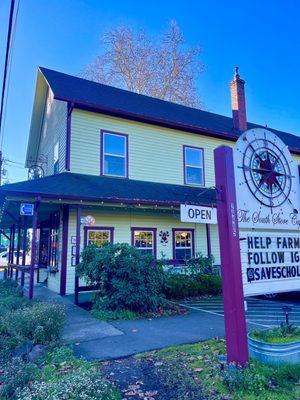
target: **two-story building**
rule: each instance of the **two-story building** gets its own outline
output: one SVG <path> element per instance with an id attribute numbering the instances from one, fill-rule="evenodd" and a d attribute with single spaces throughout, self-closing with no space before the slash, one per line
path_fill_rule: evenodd
<path id="1" fill-rule="evenodd" d="M 232 109 L 233 117 L 231 118 L 141 95 L 40 67 L 38 72 L 26 161 L 26 166 L 35 179 L 3 186 L 0 191 L 1 211 L 1 229 L 10 229 L 10 264 L 15 265 L 25 265 L 25 258 L 17 253 L 25 246 L 27 229 L 32 228 L 32 249 L 33 259 L 30 271 L 30 296 L 32 296 L 34 278 L 46 280 L 49 288 L 63 295 L 74 292 L 75 278 L 75 267 L 78 262 L 82 248 L 90 242 L 100 247 L 109 242 L 128 242 L 143 252 L 150 252 L 156 257 L 163 257 L 175 264 L 198 253 L 213 255 L 216 264 L 220 264 L 218 230 L 216 225 L 186 223 L 180 221 L 179 208 L 181 204 L 189 204 L 215 206 L 214 171 L 214 149 L 221 144 L 233 146 L 242 131 L 260 126 L 246 121 L 244 82 L 236 71 L 231 84 Z M 288 145 L 296 161 L 300 161 L 300 147 L 299 138 L 290 134 L 268 128 L 279 136 Z M 33 216 L 20 215 L 20 204 L 34 204 Z M 21 280 L 23 285 L 25 269 L 22 270 Z M 40 266 L 44 268 L 40 276 Z"/>

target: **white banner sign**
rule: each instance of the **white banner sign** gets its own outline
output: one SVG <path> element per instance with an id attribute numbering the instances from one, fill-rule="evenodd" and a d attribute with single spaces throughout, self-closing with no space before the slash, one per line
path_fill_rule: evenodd
<path id="1" fill-rule="evenodd" d="M 293 159 L 288 148 L 276 134 L 261 127 L 246 131 L 241 135 L 236 144 L 234 150 L 234 157 L 235 179 L 237 198 L 238 216 L 239 228 L 262 228 L 266 230 L 273 229 L 300 230 L 300 203 L 299 174 L 298 165 Z"/>
<path id="2" fill-rule="evenodd" d="M 192 205 L 188 205 L 182 204 L 180 207 L 180 218 L 182 222 L 200 223 L 207 224 L 217 224 L 217 212 L 216 208 L 209 207 L 205 207 Z"/>
<path id="3" fill-rule="evenodd" d="M 241 255 L 243 284 L 245 296 L 250 296 L 271 293 L 275 293 L 300 290 L 300 234 L 286 234 L 283 232 L 275 234 L 268 233 L 240 232 Z"/>

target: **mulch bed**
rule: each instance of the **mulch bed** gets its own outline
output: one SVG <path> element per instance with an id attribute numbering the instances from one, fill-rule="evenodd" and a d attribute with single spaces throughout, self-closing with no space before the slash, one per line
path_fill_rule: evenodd
<path id="1" fill-rule="evenodd" d="M 140 358 L 132 357 L 120 360 L 107 361 L 101 363 L 103 372 L 106 378 L 112 382 L 120 391 L 122 395 L 122 400 L 126 400 L 130 399 L 135 400 L 204 400 L 201 392 L 201 388 L 196 376 L 194 376 L 192 372 L 188 371 L 183 361 L 179 360 L 168 360 L 147 355 Z"/>

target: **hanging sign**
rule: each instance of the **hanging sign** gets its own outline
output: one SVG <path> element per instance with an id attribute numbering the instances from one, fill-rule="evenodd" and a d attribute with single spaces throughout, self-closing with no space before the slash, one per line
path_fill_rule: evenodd
<path id="1" fill-rule="evenodd" d="M 192 205 L 188 205 L 182 204 L 180 207 L 180 220 L 183 222 L 199 223 L 206 224 L 217 224 L 217 212 L 216 208 L 209 207 L 205 207 Z"/>
<path id="2" fill-rule="evenodd" d="M 33 216 L 34 212 L 34 204 L 32 203 L 21 203 L 20 206 L 20 215 L 25 216 Z"/>
<path id="3" fill-rule="evenodd" d="M 251 232 L 245 234 L 241 232 L 241 238 L 240 242 L 244 295 L 247 296 L 259 295 L 269 293 L 277 293 L 298 290 L 300 287 L 300 234 L 288 234 L 283 231 L 281 233 Z"/>
<path id="4" fill-rule="evenodd" d="M 94 226 L 96 221 L 94 217 L 90 215 L 86 215 L 88 216 L 81 218 L 81 224 L 91 227 Z"/>
<path id="5" fill-rule="evenodd" d="M 288 148 L 279 137 L 269 130 L 261 128 L 256 128 L 242 133 L 234 148 L 234 169 L 237 198 L 238 216 L 239 228 L 262 228 L 266 230 L 273 229 L 300 230 L 300 204 L 299 175 L 298 166 L 292 157 Z"/>

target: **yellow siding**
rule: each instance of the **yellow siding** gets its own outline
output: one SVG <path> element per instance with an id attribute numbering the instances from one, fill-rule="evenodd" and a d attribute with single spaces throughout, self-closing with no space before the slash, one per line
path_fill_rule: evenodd
<path id="1" fill-rule="evenodd" d="M 172 228 L 195 229 L 195 252 L 200 253 L 207 254 L 207 246 L 205 225 L 199 224 L 189 224 L 180 222 L 179 215 L 169 215 L 132 212 L 131 214 L 123 212 L 91 211 L 84 211 L 81 216 L 92 215 L 96 218 L 95 226 L 103 226 L 114 227 L 114 243 L 123 242 L 131 244 L 131 227 L 149 227 L 157 228 L 157 255 L 160 259 L 163 253 L 166 258 L 173 258 Z M 70 211 L 69 230 L 68 253 L 67 289 L 67 293 L 72 293 L 74 290 L 75 268 L 71 266 L 71 236 L 76 236 L 76 218 L 75 211 Z M 219 264 L 218 240 L 216 235 L 216 226 L 212 230 L 212 247 L 215 258 L 215 262 Z M 170 233 L 168 244 L 164 245 L 160 243 L 159 233 L 162 230 Z M 83 226 L 81 229 L 81 248 L 83 248 Z"/>
<path id="2" fill-rule="evenodd" d="M 49 89 L 46 100 L 45 106 L 43 123 L 39 147 L 37 160 L 41 160 L 44 171 L 46 176 L 54 174 L 54 148 L 56 143 L 59 142 L 59 172 L 65 172 L 66 138 L 66 129 L 67 107 L 67 103 L 62 101 L 55 100 L 52 91 Z"/>
<path id="3" fill-rule="evenodd" d="M 175 184 L 183 184 L 183 145 L 190 145 L 204 148 L 205 176 L 205 186 L 214 186 L 214 166 L 213 151 L 218 145 L 223 144 L 234 145 L 229 141 L 225 142 L 217 139 L 151 125 L 75 109 L 72 114 L 71 155 L 71 172 L 99 175 L 100 171 L 100 130 L 103 129 L 128 134 L 129 158 L 129 178 L 132 179 Z"/>

